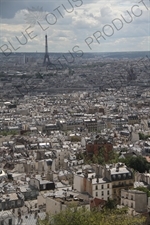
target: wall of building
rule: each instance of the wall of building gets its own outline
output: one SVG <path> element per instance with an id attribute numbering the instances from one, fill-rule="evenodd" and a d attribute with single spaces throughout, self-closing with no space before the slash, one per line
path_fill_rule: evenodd
<path id="1" fill-rule="evenodd" d="M 112 198 L 112 187 L 111 183 L 101 183 L 103 184 L 97 183 L 99 184 L 93 184 L 92 187 L 93 191 L 92 192 L 92 196 L 95 198 L 99 198 L 107 201 L 109 198 Z"/>

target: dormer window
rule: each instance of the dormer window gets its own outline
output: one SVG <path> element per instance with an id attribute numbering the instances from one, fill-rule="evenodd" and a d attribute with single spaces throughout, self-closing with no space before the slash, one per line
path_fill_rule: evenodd
<path id="1" fill-rule="evenodd" d="M 130 178 L 132 176 L 130 171 L 129 176 Z"/>
<path id="2" fill-rule="evenodd" d="M 118 178 L 121 179 L 121 175 L 119 174 L 118 173 Z"/>
<path id="3" fill-rule="evenodd" d="M 113 179 L 117 178 L 116 177 L 116 175 L 113 175 Z"/>

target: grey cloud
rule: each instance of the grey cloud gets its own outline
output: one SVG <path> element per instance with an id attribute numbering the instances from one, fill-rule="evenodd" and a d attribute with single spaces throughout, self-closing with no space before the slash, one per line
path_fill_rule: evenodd
<path id="1" fill-rule="evenodd" d="M 34 7 L 41 7 L 46 10 L 49 11 L 53 10 L 54 9 L 59 6 L 60 2 L 61 1 L 56 2 L 49 0 L 50 1 L 45 0 L 41 1 L 31 0 L 25 1 L 27 0 L 4 0 L 6 1 L 0 0 L 0 9 L 1 7 L 0 13 L 0 17 L 3 18 L 14 18 L 15 14 L 20 10 L 26 9 Z"/>

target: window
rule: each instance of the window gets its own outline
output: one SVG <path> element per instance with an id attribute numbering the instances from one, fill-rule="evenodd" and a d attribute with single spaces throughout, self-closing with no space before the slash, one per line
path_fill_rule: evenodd
<path id="1" fill-rule="evenodd" d="M 102 184 L 101 188 L 103 189 L 104 188 Z"/>
<path id="2" fill-rule="evenodd" d="M 133 200 L 133 195 L 131 195 L 131 200 Z"/>
<path id="3" fill-rule="evenodd" d="M 133 203 L 131 203 L 131 208 L 133 208 Z"/>
<path id="4" fill-rule="evenodd" d="M 107 195 L 109 195 L 109 191 L 107 191 Z"/>
<path id="5" fill-rule="evenodd" d="M 109 184 L 107 184 L 107 188 L 109 188 Z"/>
<path id="6" fill-rule="evenodd" d="M 102 190 L 102 195 L 103 197 L 104 193 Z"/>
<path id="7" fill-rule="evenodd" d="M 98 192 L 96 192 L 96 196 L 98 196 Z"/>
<path id="8" fill-rule="evenodd" d="M 128 175 L 129 175 L 130 178 L 132 175 L 130 171 Z"/>
<path id="9" fill-rule="evenodd" d="M 43 184 L 43 188 L 45 191 L 46 188 L 46 184 Z"/>
<path id="10" fill-rule="evenodd" d="M 122 175 L 118 174 L 118 179 L 121 179 L 121 176 Z"/>
<path id="11" fill-rule="evenodd" d="M 123 178 L 125 179 L 126 178 L 126 174 L 123 174 Z"/>
<path id="12" fill-rule="evenodd" d="M 12 225 L 12 219 L 9 219 L 9 223 L 7 224 Z"/>
<path id="13" fill-rule="evenodd" d="M 17 201 L 17 205 L 20 206 L 21 204 L 21 200 L 20 199 Z"/>
<path id="14" fill-rule="evenodd" d="M 98 186 L 96 184 L 95 190 L 98 190 Z"/>
<path id="15" fill-rule="evenodd" d="M 11 203 L 11 207 L 15 207 L 15 201 L 12 201 Z"/>

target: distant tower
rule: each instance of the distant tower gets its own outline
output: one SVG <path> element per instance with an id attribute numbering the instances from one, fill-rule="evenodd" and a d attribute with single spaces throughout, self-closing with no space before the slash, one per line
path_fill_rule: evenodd
<path id="1" fill-rule="evenodd" d="M 47 35 L 45 35 L 45 54 L 43 64 L 45 66 L 47 66 L 51 64 L 49 57 L 48 50 L 48 44 L 47 39 Z"/>

